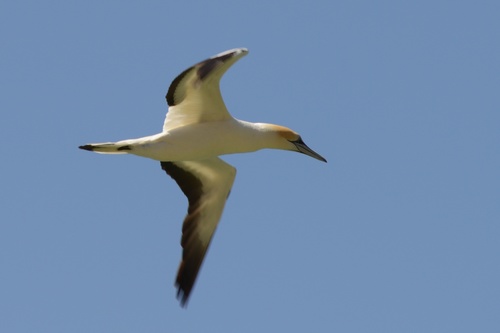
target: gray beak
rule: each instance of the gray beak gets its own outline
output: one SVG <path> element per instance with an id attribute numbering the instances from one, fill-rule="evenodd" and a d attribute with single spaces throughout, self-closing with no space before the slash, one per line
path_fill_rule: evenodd
<path id="1" fill-rule="evenodd" d="M 298 151 L 299 152 L 319 160 L 327 163 L 326 159 L 311 149 L 305 144 L 301 138 L 300 136 L 296 141 L 291 141 L 296 147 Z"/>

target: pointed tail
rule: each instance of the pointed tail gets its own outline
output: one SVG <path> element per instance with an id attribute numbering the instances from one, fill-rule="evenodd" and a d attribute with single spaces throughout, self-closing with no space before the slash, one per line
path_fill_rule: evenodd
<path id="1" fill-rule="evenodd" d="M 107 142 L 109 143 L 104 143 L 88 144 L 80 146 L 78 147 L 81 149 L 98 153 L 107 154 L 124 154 L 128 153 L 131 149 L 130 145 L 117 143 Z"/>

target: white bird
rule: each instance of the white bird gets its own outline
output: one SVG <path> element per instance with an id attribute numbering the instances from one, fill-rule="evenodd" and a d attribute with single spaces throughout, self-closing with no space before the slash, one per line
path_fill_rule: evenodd
<path id="1" fill-rule="evenodd" d="M 181 242 L 183 253 L 176 280 L 177 296 L 182 306 L 186 305 L 205 255 L 223 211 L 226 200 L 231 190 L 237 169 L 217 157 L 226 154 L 251 152 L 266 148 L 279 149 L 299 152 L 325 162 L 326 160 L 307 146 L 302 140 L 299 134 L 286 127 L 271 124 L 246 122 L 233 118 L 227 110 L 221 95 L 219 84 L 221 78 L 231 65 L 249 52 L 246 48 L 237 48 L 220 53 L 185 70 L 173 80 L 165 97 L 169 106 L 162 132 L 151 136 L 114 142 L 88 144 L 78 147 L 85 150 L 108 154 L 132 154 L 160 161 L 162 169 L 174 179 L 189 201 L 188 212 L 183 224 Z"/>

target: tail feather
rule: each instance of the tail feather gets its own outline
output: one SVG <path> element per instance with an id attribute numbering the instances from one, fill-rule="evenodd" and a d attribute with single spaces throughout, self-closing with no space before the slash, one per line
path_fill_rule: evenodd
<path id="1" fill-rule="evenodd" d="M 129 150 L 130 152 L 131 148 L 130 145 L 126 144 L 122 144 L 114 143 L 108 142 L 110 143 L 104 143 L 88 144 L 80 146 L 78 147 L 81 149 L 98 153 L 107 154 L 126 154 Z"/>

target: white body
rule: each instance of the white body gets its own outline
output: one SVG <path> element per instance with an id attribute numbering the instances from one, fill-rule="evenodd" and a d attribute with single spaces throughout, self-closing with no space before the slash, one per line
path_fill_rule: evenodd
<path id="1" fill-rule="evenodd" d="M 195 124 L 188 126 L 178 127 L 168 131 L 151 136 L 134 139 L 125 140 L 113 143 L 118 146 L 123 146 L 127 145 L 131 146 L 130 151 L 121 151 L 128 153 L 153 159 L 159 161 L 175 161 L 198 160 L 228 154 L 250 152 L 265 148 L 271 148 L 275 133 L 270 132 L 265 130 L 267 124 L 256 124 L 234 119 L 229 120 Z M 291 150 L 293 145 L 289 145 Z"/>

